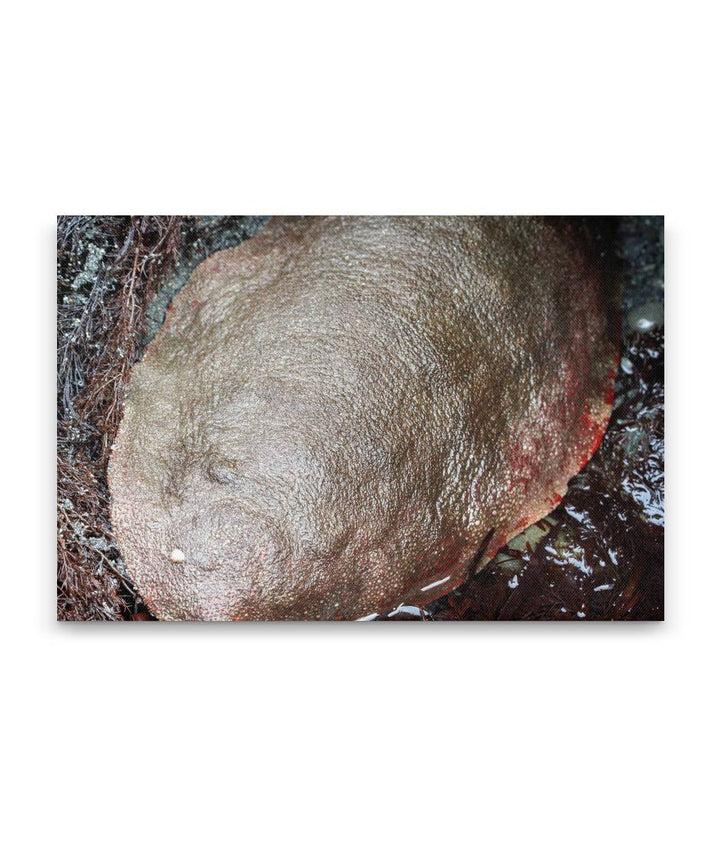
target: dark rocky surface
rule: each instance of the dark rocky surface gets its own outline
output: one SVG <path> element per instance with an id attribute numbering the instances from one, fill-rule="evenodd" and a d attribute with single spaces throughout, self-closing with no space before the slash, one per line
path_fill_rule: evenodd
<path id="1" fill-rule="evenodd" d="M 629 321 L 632 312 L 646 304 L 656 303 L 662 305 L 664 290 L 664 237 L 663 218 L 658 216 L 619 217 L 615 246 L 615 252 L 623 266 L 623 314 L 626 330 L 631 329 Z"/>

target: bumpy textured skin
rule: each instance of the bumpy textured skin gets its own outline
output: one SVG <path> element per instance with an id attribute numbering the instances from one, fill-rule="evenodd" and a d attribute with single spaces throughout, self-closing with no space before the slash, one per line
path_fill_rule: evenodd
<path id="1" fill-rule="evenodd" d="M 553 508 L 600 441 L 610 412 L 617 355 L 605 286 L 582 227 L 571 221 L 536 218 L 338 218 L 280 218 L 237 248 L 215 254 L 198 267 L 169 310 L 164 326 L 134 370 L 109 475 L 114 529 L 130 574 L 152 612 L 160 619 L 352 619 L 386 611 L 401 603 L 423 604 L 446 593 L 493 556 L 507 540 Z"/>

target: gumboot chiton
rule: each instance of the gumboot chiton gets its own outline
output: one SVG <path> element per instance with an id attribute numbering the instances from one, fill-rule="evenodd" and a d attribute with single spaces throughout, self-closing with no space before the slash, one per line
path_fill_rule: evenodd
<path id="1" fill-rule="evenodd" d="M 584 226 L 573 219 L 465 217 L 276 218 L 252 240 L 212 256 L 197 268 L 169 310 L 164 326 L 134 369 L 109 474 L 114 529 L 130 575 L 152 612 L 160 619 L 356 619 L 406 603 L 425 604 L 450 590 L 485 563 L 515 534 L 553 508 L 601 440 L 610 411 L 617 356 L 614 309 Z"/>

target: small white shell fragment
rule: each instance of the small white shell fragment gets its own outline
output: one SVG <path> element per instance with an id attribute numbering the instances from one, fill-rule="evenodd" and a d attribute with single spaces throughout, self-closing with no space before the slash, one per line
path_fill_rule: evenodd
<path id="1" fill-rule="evenodd" d="M 171 562 L 176 563 L 181 563 L 185 561 L 185 556 L 182 550 L 175 548 L 170 552 L 169 558 Z"/>
<path id="2" fill-rule="evenodd" d="M 653 301 L 645 304 L 630 311 L 628 315 L 628 324 L 631 329 L 642 332 L 663 326 L 664 322 L 664 310 L 663 303 L 658 301 Z"/>

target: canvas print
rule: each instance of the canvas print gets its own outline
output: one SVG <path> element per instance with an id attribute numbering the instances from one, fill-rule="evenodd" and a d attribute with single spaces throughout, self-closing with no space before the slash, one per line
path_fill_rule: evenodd
<path id="1" fill-rule="evenodd" d="M 59 620 L 210 621 L 568 621 L 659 620 L 663 619 L 664 405 L 663 218 L 658 216 L 64 216 L 57 226 L 58 359 L 57 363 L 58 543 L 57 615 Z"/>

